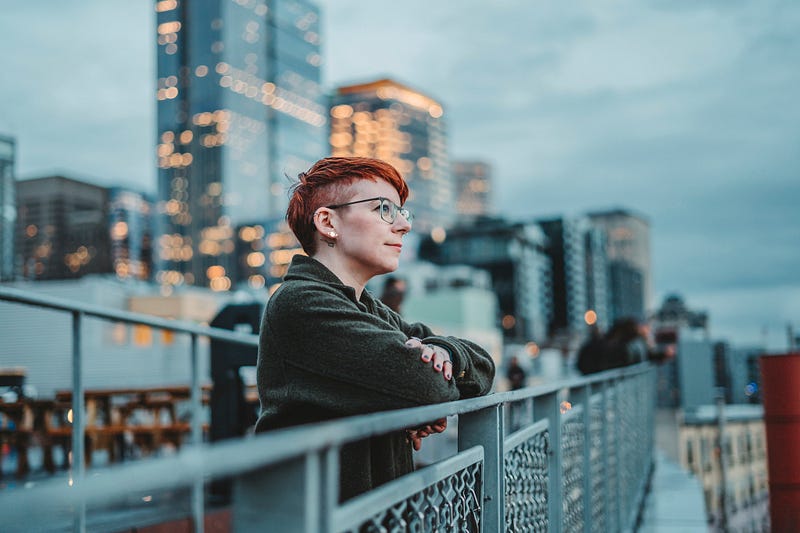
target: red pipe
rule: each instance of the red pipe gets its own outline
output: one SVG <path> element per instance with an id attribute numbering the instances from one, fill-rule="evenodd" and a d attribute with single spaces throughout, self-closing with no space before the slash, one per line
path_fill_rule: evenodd
<path id="1" fill-rule="evenodd" d="M 771 527 L 773 532 L 800 532 L 800 352 L 780 355 L 765 355 L 760 357 L 765 425 L 767 437 L 767 449 Z"/>

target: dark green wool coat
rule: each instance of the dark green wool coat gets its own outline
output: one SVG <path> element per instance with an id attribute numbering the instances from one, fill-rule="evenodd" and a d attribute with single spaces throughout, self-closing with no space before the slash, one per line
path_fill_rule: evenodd
<path id="1" fill-rule="evenodd" d="M 467 340 L 436 335 L 424 324 L 409 324 L 365 290 L 357 300 L 354 288 L 345 285 L 320 262 L 306 256 L 295 256 L 283 283 L 268 301 L 261 324 L 257 376 L 262 413 L 255 427 L 258 432 L 352 415 L 437 403 L 488 394 L 496 371 L 492 359 L 481 347 Z M 342 447 L 340 500 L 347 499 L 413 470 L 411 447 L 403 430 Z M 453 364 L 453 379 L 447 381 L 420 359 L 421 350 L 404 345 L 410 337 L 417 337 L 427 344 L 436 344 L 449 350 Z"/>

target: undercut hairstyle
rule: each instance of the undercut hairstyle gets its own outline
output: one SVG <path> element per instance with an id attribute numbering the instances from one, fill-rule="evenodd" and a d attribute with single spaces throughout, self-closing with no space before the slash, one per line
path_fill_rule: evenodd
<path id="1" fill-rule="evenodd" d="M 286 215 L 287 222 L 306 253 L 311 256 L 317 251 L 316 230 L 313 219 L 314 214 L 318 208 L 328 205 L 347 202 L 351 198 L 343 198 L 347 188 L 357 180 L 368 180 L 376 182 L 380 179 L 384 180 L 394 187 L 400 198 L 400 205 L 404 204 L 409 194 L 408 186 L 398 171 L 389 163 L 377 159 L 361 157 L 331 157 L 318 160 L 307 172 L 298 174 L 298 181 L 290 188 L 290 198 Z"/>

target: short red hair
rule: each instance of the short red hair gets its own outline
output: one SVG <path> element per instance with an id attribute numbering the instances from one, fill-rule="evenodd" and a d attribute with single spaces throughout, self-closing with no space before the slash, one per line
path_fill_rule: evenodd
<path id="1" fill-rule="evenodd" d="M 350 199 L 341 197 L 347 187 L 357 180 L 369 180 L 375 182 L 379 179 L 383 179 L 395 188 L 400 198 L 401 206 L 406 200 L 409 193 L 408 186 L 398 171 L 387 162 L 377 159 L 361 157 L 329 157 L 317 161 L 307 172 L 299 174 L 298 181 L 290 190 L 291 194 L 286 215 L 287 222 L 306 253 L 311 256 L 316 252 L 317 242 L 315 238 L 316 230 L 313 219 L 314 214 L 319 207 L 348 201 Z"/>

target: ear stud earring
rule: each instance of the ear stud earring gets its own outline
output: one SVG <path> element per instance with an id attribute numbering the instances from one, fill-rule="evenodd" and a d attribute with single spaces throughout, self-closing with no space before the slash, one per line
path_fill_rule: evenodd
<path id="1" fill-rule="evenodd" d="M 337 235 L 335 231 L 331 231 L 330 230 L 329 235 L 331 238 L 335 238 Z"/>

